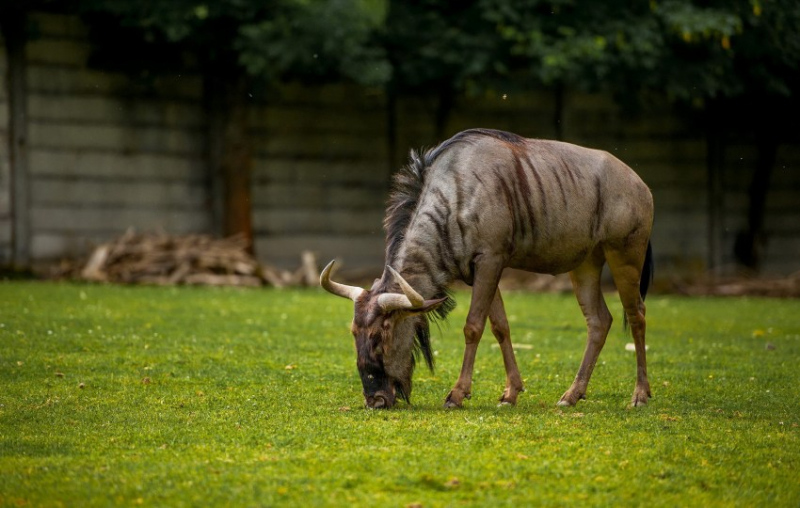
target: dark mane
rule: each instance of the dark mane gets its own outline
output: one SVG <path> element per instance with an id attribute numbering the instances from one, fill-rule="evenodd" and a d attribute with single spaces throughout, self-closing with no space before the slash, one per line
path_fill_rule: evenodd
<path id="1" fill-rule="evenodd" d="M 514 133 L 492 129 L 472 129 L 461 132 L 459 135 L 477 136 L 488 136 L 507 143 L 517 145 L 524 144 L 526 140 L 525 138 Z"/>
<path id="2" fill-rule="evenodd" d="M 415 327 L 413 363 L 416 364 L 416 360 L 421 354 L 430 371 L 434 371 L 434 358 L 431 345 L 430 338 L 429 321 L 427 317 L 422 316 L 418 323 Z"/>
<path id="3" fill-rule="evenodd" d="M 386 246 L 385 257 L 387 265 L 394 265 L 399 247 L 404 239 L 406 231 L 418 203 L 424 183 L 426 171 L 432 161 L 431 150 L 426 151 L 421 157 L 418 151 L 411 149 L 409 156 L 409 162 L 393 176 L 393 183 L 388 202 L 383 224 L 386 235 Z"/>
<path id="4" fill-rule="evenodd" d="M 519 144 L 524 143 L 525 139 L 518 135 L 508 132 L 490 129 L 471 129 L 460 132 L 432 149 L 424 150 L 411 150 L 409 156 L 409 162 L 394 175 L 392 188 L 389 198 L 383 224 L 386 235 L 386 263 L 392 265 L 395 261 L 398 249 L 404 238 L 406 230 L 417 207 L 422 190 L 424 186 L 427 170 L 439 156 L 452 146 L 460 142 L 473 142 L 476 138 L 487 136 L 511 144 Z"/>

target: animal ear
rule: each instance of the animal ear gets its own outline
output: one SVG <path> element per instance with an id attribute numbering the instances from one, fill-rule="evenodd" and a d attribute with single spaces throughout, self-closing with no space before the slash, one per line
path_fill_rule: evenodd
<path id="1" fill-rule="evenodd" d="M 406 312 L 411 315 L 424 314 L 432 311 L 436 309 L 446 301 L 449 297 L 445 297 L 437 299 L 424 300 L 423 305 L 417 308 L 407 310 Z"/>

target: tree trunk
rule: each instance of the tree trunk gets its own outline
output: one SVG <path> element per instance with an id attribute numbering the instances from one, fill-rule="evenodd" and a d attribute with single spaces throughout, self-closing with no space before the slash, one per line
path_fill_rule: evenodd
<path id="1" fill-rule="evenodd" d="M 723 186 L 724 148 L 723 123 L 720 117 L 720 109 L 714 102 L 710 102 L 706 109 L 706 143 L 707 155 L 706 160 L 708 176 L 707 196 L 708 206 L 708 266 L 709 274 L 713 277 L 717 277 L 721 274 L 722 262 L 722 252 L 724 197 Z"/>
<path id="2" fill-rule="evenodd" d="M 735 254 L 737 259 L 743 266 L 756 272 L 760 271 L 763 255 L 762 251 L 766 241 L 764 230 L 764 220 L 766 209 L 767 196 L 776 159 L 779 142 L 776 133 L 767 128 L 763 128 L 756 133 L 757 159 L 752 179 L 749 188 L 748 229 L 740 232 L 737 236 L 735 246 Z"/>
<path id="3" fill-rule="evenodd" d="M 248 241 L 250 253 L 254 252 L 254 241 L 252 211 L 252 181 L 253 153 L 249 131 L 248 112 L 248 98 L 249 80 L 242 70 L 233 73 L 229 70 L 225 72 L 219 71 L 206 76 L 206 85 L 205 89 L 209 129 L 208 156 L 210 171 L 211 216 L 215 229 L 224 236 L 242 234 Z"/>

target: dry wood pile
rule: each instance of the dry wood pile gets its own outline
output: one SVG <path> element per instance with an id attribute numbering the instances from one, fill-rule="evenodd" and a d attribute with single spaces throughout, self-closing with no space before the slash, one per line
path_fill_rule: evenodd
<path id="1" fill-rule="evenodd" d="M 194 285 L 213 285 L 258 286 L 266 284 L 278 287 L 317 284 L 318 272 L 314 255 L 308 251 L 302 254 L 301 267 L 293 272 L 285 271 L 259 264 L 248 251 L 248 242 L 245 237 L 240 235 L 222 239 L 200 234 L 176 236 L 159 233 L 140 233 L 130 230 L 120 237 L 95 249 L 77 276 L 83 280 L 121 283 L 167 285 L 183 284 Z"/>
<path id="2" fill-rule="evenodd" d="M 762 296 L 784 298 L 795 298 L 800 297 L 800 271 L 788 276 L 776 278 L 772 277 L 749 278 L 743 277 L 724 280 L 701 282 L 685 287 L 680 288 L 680 292 L 695 296 L 704 295 L 727 296 Z"/>
<path id="3" fill-rule="evenodd" d="M 512 269 L 506 269 L 500 282 L 500 289 L 505 291 L 509 290 L 539 292 L 569 292 L 573 290 L 569 276 L 566 274 L 555 275 L 541 274 Z"/>

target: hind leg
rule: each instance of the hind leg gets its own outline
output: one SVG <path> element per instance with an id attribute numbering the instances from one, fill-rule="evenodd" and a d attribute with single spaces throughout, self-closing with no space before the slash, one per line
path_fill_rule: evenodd
<path id="1" fill-rule="evenodd" d="M 498 288 L 488 314 L 492 331 L 500 347 L 502 353 L 506 375 L 506 385 L 503 393 L 499 400 L 501 405 L 515 405 L 517 400 L 518 393 L 524 391 L 523 385 L 518 367 L 517 366 L 513 349 L 510 337 L 510 331 L 501 295 Z"/>
<path id="2" fill-rule="evenodd" d="M 571 386 L 564 394 L 558 403 L 559 406 L 572 406 L 585 397 L 588 384 L 599 355 L 605 343 L 612 321 L 612 317 L 607 307 L 601 291 L 600 278 L 604 261 L 602 253 L 599 249 L 581 265 L 570 273 L 571 279 L 576 297 L 586 320 L 588 331 L 587 342 L 583 359 L 577 374 Z"/>
<path id="3" fill-rule="evenodd" d="M 641 248 L 624 250 L 610 249 L 606 250 L 606 257 L 618 291 L 624 310 L 626 318 L 630 326 L 635 346 L 637 366 L 637 374 L 635 387 L 631 401 L 633 407 L 646 405 L 651 392 L 647 374 L 645 341 L 646 325 L 645 315 L 646 311 L 645 305 L 640 293 L 640 281 L 646 248 L 646 242 Z"/>

